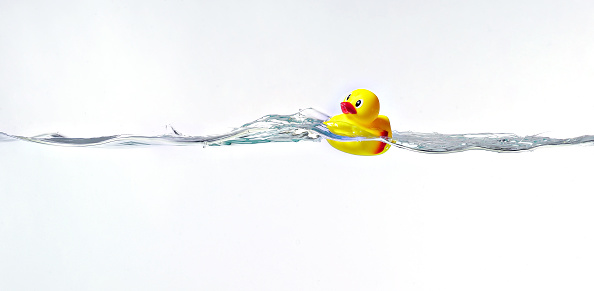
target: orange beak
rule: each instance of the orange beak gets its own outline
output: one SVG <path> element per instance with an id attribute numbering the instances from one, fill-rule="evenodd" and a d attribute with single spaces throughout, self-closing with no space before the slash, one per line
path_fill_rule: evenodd
<path id="1" fill-rule="evenodd" d="M 340 105 L 341 105 L 341 109 L 344 114 L 356 114 L 357 112 L 356 108 L 349 102 L 341 102 Z"/>

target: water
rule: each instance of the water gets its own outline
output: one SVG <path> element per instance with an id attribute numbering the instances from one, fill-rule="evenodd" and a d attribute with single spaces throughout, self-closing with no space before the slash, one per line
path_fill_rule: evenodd
<path id="1" fill-rule="evenodd" d="M 349 137 L 341 136 L 331 133 L 323 123 L 329 116 L 314 109 L 309 108 L 290 115 L 267 115 L 224 134 L 209 136 L 189 136 L 181 134 L 170 126 L 168 133 L 156 136 L 128 135 L 116 135 L 86 138 L 79 138 L 67 137 L 57 133 L 29 137 L 13 135 L 0 132 L 0 142 L 22 141 L 61 146 L 114 147 L 148 146 L 159 145 L 187 145 L 218 146 L 238 144 L 252 144 L 274 142 L 286 142 L 319 141 L 326 139 L 341 141 L 356 141 L 375 140 L 384 142 L 396 147 L 426 153 L 448 153 L 479 149 L 501 152 L 513 152 L 529 150 L 542 146 L 569 145 L 581 144 L 594 142 L 594 135 L 587 135 L 571 138 L 560 139 L 537 135 L 523 136 L 512 134 L 493 133 L 471 134 L 451 134 L 404 132 L 393 131 L 393 140 L 386 140 L 379 138 L 357 137 Z"/>

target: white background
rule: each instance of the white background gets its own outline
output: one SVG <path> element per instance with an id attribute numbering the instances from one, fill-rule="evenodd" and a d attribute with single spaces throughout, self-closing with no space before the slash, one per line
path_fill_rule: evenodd
<path id="1" fill-rule="evenodd" d="M 325 143 L 266 144 L 224 147 L 157 147 L 116 149 L 56 147 L 20 142 L 0 143 L 0 290 L 592 290 L 594 286 L 594 201 L 591 172 L 594 153 L 592 146 L 557 147 L 516 154 L 476 151 L 443 155 L 423 154 L 394 149 L 379 157 L 358 157 L 336 151 Z M 369 88 L 380 97 L 383 113 L 391 118 L 393 129 L 443 133 L 510 132 L 564 137 L 594 133 L 594 1 L 295 1 L 1 1 L 0 6 L 0 131 L 27 136 L 57 131 L 68 136 L 84 137 L 123 133 L 162 134 L 169 123 L 186 135 L 218 134 L 267 114 L 289 114 L 310 106 L 332 115 L 340 113 L 338 103 L 354 88 Z"/>

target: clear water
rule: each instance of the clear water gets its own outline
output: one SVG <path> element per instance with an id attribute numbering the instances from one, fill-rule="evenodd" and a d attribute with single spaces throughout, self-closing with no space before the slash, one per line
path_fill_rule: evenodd
<path id="1" fill-rule="evenodd" d="M 167 145 L 187 145 L 218 146 L 238 144 L 252 144 L 272 142 L 286 142 L 319 141 L 323 139 L 328 139 L 340 141 L 353 141 L 376 140 L 385 142 L 399 148 L 429 153 L 448 153 L 476 149 L 504 152 L 514 152 L 528 150 L 543 146 L 584 144 L 594 142 L 594 134 L 562 139 L 546 137 L 538 135 L 520 136 L 513 134 L 484 133 L 480 134 L 445 134 L 433 133 L 401 132 L 393 131 L 393 140 L 386 140 L 379 138 L 355 137 L 346 137 L 331 133 L 323 123 L 329 116 L 311 108 L 303 110 L 291 115 L 268 115 L 246 124 L 227 133 L 210 136 L 189 136 L 181 134 L 169 126 L 169 133 L 156 136 L 128 135 L 117 135 L 87 138 L 77 138 L 67 137 L 57 133 L 29 137 L 13 135 L 0 132 L 0 141 L 22 141 L 61 146 L 125 147 L 138 146 Z"/>

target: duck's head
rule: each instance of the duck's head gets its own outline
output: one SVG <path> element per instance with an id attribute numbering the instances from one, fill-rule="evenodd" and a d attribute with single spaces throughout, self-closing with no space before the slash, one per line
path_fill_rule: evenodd
<path id="1" fill-rule="evenodd" d="M 380 109 L 380 104 L 378 99 L 376 95 L 372 92 L 368 90 L 364 89 L 358 89 L 351 92 L 344 100 L 341 104 L 342 113 L 346 114 L 348 118 L 364 124 L 369 124 L 375 120 L 378 116 Z"/>

